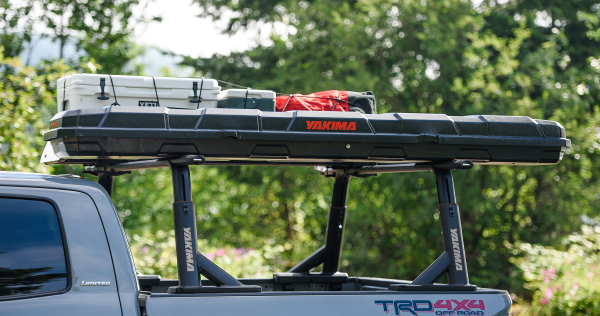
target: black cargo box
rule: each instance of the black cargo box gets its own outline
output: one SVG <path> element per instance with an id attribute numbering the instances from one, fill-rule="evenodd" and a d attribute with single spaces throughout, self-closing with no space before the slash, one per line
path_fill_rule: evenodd
<path id="1" fill-rule="evenodd" d="M 448 116 L 441 114 L 417 114 L 411 113 L 365 114 L 353 112 L 313 112 L 307 111 L 277 112 L 262 112 L 257 110 L 224 109 L 216 108 L 193 110 L 181 110 L 162 108 L 115 107 L 60 112 L 51 121 L 49 131 L 44 134 L 44 139 L 49 141 L 58 161 L 41 160 L 48 163 L 91 163 L 104 159 L 132 159 L 155 158 L 188 155 L 203 155 L 207 161 L 270 161 L 285 164 L 314 164 L 356 162 L 362 163 L 427 162 L 442 162 L 454 160 L 471 160 L 476 164 L 553 164 L 560 161 L 566 147 L 571 146 L 563 127 L 557 122 L 520 117 L 502 116 Z"/>

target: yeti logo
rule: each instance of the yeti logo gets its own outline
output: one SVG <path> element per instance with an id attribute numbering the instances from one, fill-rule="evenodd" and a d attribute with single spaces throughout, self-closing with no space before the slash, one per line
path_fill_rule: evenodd
<path id="1" fill-rule="evenodd" d="M 157 101 L 138 101 L 138 106 L 143 107 L 158 107 L 160 106 Z"/>

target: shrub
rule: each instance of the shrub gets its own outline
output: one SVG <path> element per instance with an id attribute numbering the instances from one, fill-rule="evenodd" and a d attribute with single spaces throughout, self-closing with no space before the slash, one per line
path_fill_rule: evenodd
<path id="1" fill-rule="evenodd" d="M 199 239 L 198 246 L 200 252 L 227 272 L 237 278 L 270 278 L 275 270 L 273 266 L 279 258 L 281 253 L 285 250 L 283 246 L 273 246 L 267 245 L 260 249 L 244 248 L 236 248 L 231 246 L 217 247 L 212 247 L 204 240 Z M 174 231 L 166 232 L 160 230 L 154 235 L 148 233 L 141 235 L 134 234 L 130 243 L 132 253 L 137 271 L 143 274 L 157 274 L 164 278 L 177 279 L 177 266 Z"/>
<path id="2" fill-rule="evenodd" d="M 562 241 L 563 249 L 554 249 L 526 243 L 520 243 L 513 246 L 517 253 L 522 254 L 513 261 L 523 272 L 526 281 L 525 288 L 534 291 L 531 306 L 525 308 L 521 313 L 533 315 L 600 315 L 600 283 L 597 279 L 600 275 L 600 226 L 589 226 L 583 225 L 580 233 L 567 236 Z"/>

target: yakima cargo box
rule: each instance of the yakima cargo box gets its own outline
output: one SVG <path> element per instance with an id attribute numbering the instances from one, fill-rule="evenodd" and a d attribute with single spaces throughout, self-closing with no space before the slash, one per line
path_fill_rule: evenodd
<path id="1" fill-rule="evenodd" d="M 155 158 L 186 155 L 203 155 L 207 160 L 232 161 L 276 161 L 283 163 L 322 164 L 326 162 L 394 163 L 403 162 L 442 162 L 456 160 L 470 160 L 477 164 L 553 164 L 560 161 L 566 147 L 570 146 L 563 127 L 557 122 L 520 117 L 502 116 L 448 116 L 441 114 L 418 114 L 400 113 L 367 115 L 355 112 L 312 112 L 308 111 L 268 112 L 249 110 L 212 108 L 196 110 L 180 110 L 164 108 L 114 107 L 107 108 L 74 110 L 59 113 L 51 120 L 50 130 L 44 134 L 57 158 L 42 157 L 44 162 L 68 161 L 93 162 L 99 159 L 128 159 Z"/>
<path id="2" fill-rule="evenodd" d="M 230 89 L 221 92 L 218 98 L 218 108 L 256 109 L 264 111 L 275 112 L 275 92 L 267 90 L 241 89 Z"/>
<path id="3" fill-rule="evenodd" d="M 164 107 L 189 109 L 206 108 L 217 108 L 217 98 L 220 92 L 220 88 L 217 81 L 213 79 L 193 78 L 172 78 L 112 75 L 90 74 L 74 74 L 57 80 L 57 99 L 58 111 L 96 108 L 100 108 L 113 105 L 141 107 Z"/>

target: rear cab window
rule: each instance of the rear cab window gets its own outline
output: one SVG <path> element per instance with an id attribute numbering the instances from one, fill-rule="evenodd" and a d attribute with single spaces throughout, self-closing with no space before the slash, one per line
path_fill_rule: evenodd
<path id="1" fill-rule="evenodd" d="M 49 294 L 66 291 L 69 285 L 67 264 L 61 227 L 55 207 L 47 201 L 17 198 L 0 197 L 0 300 L 24 296 Z"/>

